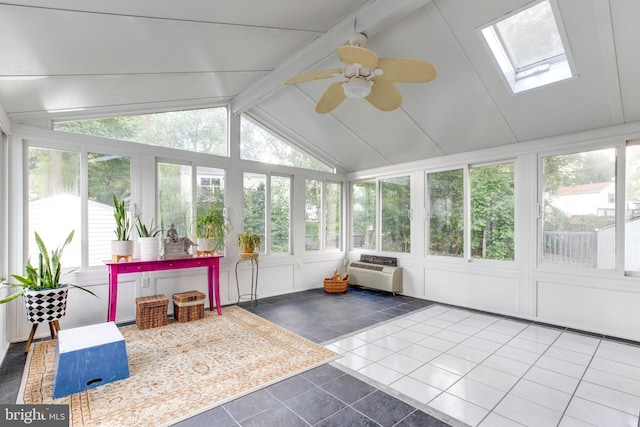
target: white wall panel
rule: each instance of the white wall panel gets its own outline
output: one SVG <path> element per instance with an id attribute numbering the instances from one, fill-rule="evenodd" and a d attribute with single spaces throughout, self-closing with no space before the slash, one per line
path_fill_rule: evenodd
<path id="1" fill-rule="evenodd" d="M 425 299 L 499 313 L 514 315 L 518 315 L 518 278 L 487 275 L 455 271 L 448 271 L 433 269 L 425 269 Z"/>
<path id="2" fill-rule="evenodd" d="M 640 309 L 640 293 L 637 289 L 629 288 L 629 290 L 617 289 L 609 289 L 580 285 L 579 280 L 572 283 L 556 283 L 548 281 L 537 281 L 537 318 L 541 321 L 614 336 L 640 341 Z"/>

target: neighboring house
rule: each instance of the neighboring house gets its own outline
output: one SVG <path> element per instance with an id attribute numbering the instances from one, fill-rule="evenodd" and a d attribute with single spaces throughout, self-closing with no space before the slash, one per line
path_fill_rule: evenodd
<path id="1" fill-rule="evenodd" d="M 38 251 L 33 232 L 38 232 L 47 247 L 51 251 L 61 245 L 71 231 L 75 230 L 74 237 L 71 243 L 64 252 L 63 259 L 68 261 L 62 262 L 65 268 L 76 267 L 80 265 L 81 253 L 81 218 L 80 197 L 75 195 L 62 193 L 54 196 L 29 201 L 29 223 L 32 227 L 32 231 L 29 235 L 32 263 L 36 264 Z M 89 265 L 102 265 L 103 261 L 111 258 L 110 247 L 110 241 L 115 239 L 115 222 L 113 216 L 113 206 L 93 201 L 88 202 L 89 217 L 92 221 L 89 225 Z M 64 206 L 68 208 L 60 211 L 59 206 Z M 45 212 L 47 215 L 38 215 Z"/>
<path id="2" fill-rule="evenodd" d="M 557 191 L 553 198 L 553 206 L 561 210 L 569 216 L 583 215 L 611 216 L 615 215 L 615 182 L 601 182 L 599 183 L 560 187 Z"/>

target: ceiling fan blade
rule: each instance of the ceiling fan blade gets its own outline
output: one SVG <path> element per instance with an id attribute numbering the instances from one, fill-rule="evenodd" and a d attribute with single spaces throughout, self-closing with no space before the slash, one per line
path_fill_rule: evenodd
<path id="1" fill-rule="evenodd" d="M 335 68 L 333 69 L 325 70 L 303 74 L 289 79 L 284 82 L 284 84 L 289 85 L 301 83 L 313 80 L 328 78 L 333 77 L 337 75 L 341 75 L 342 69 L 340 68 Z"/>
<path id="2" fill-rule="evenodd" d="M 342 86 L 344 82 L 336 82 L 329 86 L 329 87 L 324 93 L 318 102 L 316 108 L 316 113 L 323 114 L 329 112 L 336 108 L 346 97 L 343 90 Z"/>
<path id="3" fill-rule="evenodd" d="M 393 83 L 382 81 L 376 78 L 372 86 L 370 94 L 365 97 L 373 106 L 383 111 L 390 111 L 394 110 L 400 106 L 402 102 L 402 97 L 399 91 Z"/>
<path id="4" fill-rule="evenodd" d="M 379 58 L 377 68 L 383 69 L 383 74 L 378 76 L 377 79 L 387 82 L 400 82 L 417 83 L 428 82 L 434 79 L 437 75 L 437 69 L 431 64 L 421 60 L 405 58 Z"/>
<path id="5" fill-rule="evenodd" d="M 340 46 L 338 50 L 339 59 L 346 64 L 360 64 L 364 67 L 369 68 L 375 68 L 378 61 L 378 57 L 376 53 L 368 49 L 356 46 Z"/>

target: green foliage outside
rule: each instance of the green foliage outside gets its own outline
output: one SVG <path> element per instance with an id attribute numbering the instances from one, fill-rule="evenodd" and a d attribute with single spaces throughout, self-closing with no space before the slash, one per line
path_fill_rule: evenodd
<path id="1" fill-rule="evenodd" d="M 381 248 L 383 251 L 402 252 L 410 252 L 411 248 L 411 227 L 409 213 L 411 209 L 410 188 L 410 176 L 399 177 L 381 180 L 380 184 L 381 200 Z"/>
<path id="2" fill-rule="evenodd" d="M 272 133 L 253 121 L 242 115 L 241 124 L 241 158 L 247 160 L 252 160 L 262 162 L 322 171 L 331 171 L 331 168 L 323 164 L 279 138 Z"/>
<path id="3" fill-rule="evenodd" d="M 512 162 L 488 166 L 472 168 L 470 173 L 471 213 L 471 255 L 476 258 L 500 260 L 513 260 L 515 251 L 514 238 L 514 166 Z"/>
<path id="4" fill-rule="evenodd" d="M 91 120 L 55 123 L 55 130 L 110 138 L 202 153 L 224 156 L 228 156 L 227 141 L 227 110 L 223 108 L 213 108 L 209 109 L 192 110 Z"/>
<path id="5" fill-rule="evenodd" d="M 430 229 L 429 254 L 459 257 L 464 257 L 464 200 L 463 169 L 453 170 L 428 174 L 427 181 L 429 200 L 429 225 Z"/>

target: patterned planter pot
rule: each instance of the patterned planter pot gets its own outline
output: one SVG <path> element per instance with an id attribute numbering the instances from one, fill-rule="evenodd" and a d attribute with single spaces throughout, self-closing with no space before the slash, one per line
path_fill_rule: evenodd
<path id="1" fill-rule="evenodd" d="M 32 323 L 39 323 L 50 322 L 64 317 L 66 313 L 67 297 L 69 285 L 59 285 L 62 287 L 55 289 L 30 290 L 25 293 L 25 302 L 28 320 Z"/>

